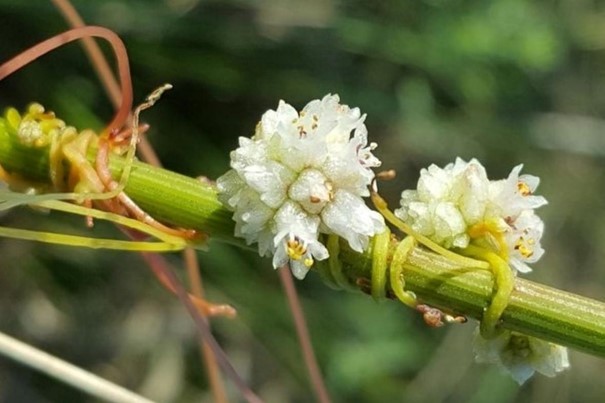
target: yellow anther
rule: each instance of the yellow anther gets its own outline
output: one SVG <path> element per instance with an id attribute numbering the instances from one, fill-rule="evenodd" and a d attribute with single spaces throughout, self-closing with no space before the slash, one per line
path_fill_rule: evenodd
<path id="1" fill-rule="evenodd" d="M 516 242 L 514 246 L 514 249 L 518 251 L 524 258 L 530 258 L 533 254 L 533 248 L 530 246 L 536 243 L 533 239 L 529 239 L 526 243 L 524 238 L 520 237 Z"/>
<path id="2" fill-rule="evenodd" d="M 523 196 L 530 196 L 532 193 L 532 191 L 528 184 L 524 182 L 520 181 L 517 184 L 518 192 Z"/>
<path id="3" fill-rule="evenodd" d="M 307 267 L 311 267 L 313 265 L 314 261 L 312 258 L 306 258 L 304 261 L 304 265 Z"/>
<path id="4" fill-rule="evenodd" d="M 295 239 L 291 239 L 286 242 L 287 253 L 289 257 L 293 260 L 298 260 L 302 259 L 305 254 L 306 254 L 307 250 L 304 244 Z"/>

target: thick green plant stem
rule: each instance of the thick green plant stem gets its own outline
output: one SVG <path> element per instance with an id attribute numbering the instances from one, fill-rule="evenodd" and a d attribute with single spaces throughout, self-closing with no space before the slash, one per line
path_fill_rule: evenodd
<path id="1" fill-rule="evenodd" d="M 503 327 L 587 352 L 591 354 L 605 357 L 605 303 L 518 278 L 509 303 L 501 318 Z M 218 200 L 216 190 L 211 184 L 136 161 L 125 189 L 126 193 L 155 218 L 180 227 L 196 229 L 208 233 L 212 239 L 245 247 L 242 241 L 233 237 L 234 224 L 229 213 Z M 484 309 L 490 304 L 493 290 L 493 277 L 489 271 L 463 268 L 456 263 L 416 245 L 412 250 L 404 267 L 404 277 L 407 290 L 414 292 L 420 301 L 447 311 L 480 319 Z M 16 144 L 0 126 L 0 165 L 8 172 L 39 183 L 49 183 L 48 150 L 40 149 L 36 150 Z M 372 278 L 372 249 L 363 254 L 352 251 L 346 242 L 340 241 L 341 274 L 352 284 L 358 284 L 361 289 L 366 289 Z M 120 157 L 113 157 L 109 164 L 114 176 L 118 179 L 123 163 Z M 392 255 L 398 243 L 393 239 L 389 246 L 388 256 Z M 94 152 L 90 151 L 89 159 L 94 161 Z"/>
<path id="2" fill-rule="evenodd" d="M 517 277 L 509 304 L 501 316 L 503 328 L 516 331 L 580 350 L 596 355 L 605 357 L 605 303 L 523 279 Z M 404 268 L 406 291 L 413 291 L 420 301 L 442 309 L 477 319 L 481 318 L 484 310 L 491 302 L 493 291 L 493 276 L 490 271 L 462 268 L 443 257 L 420 247 L 415 247 L 410 254 Z M 343 272 L 350 278 L 371 278 L 371 251 L 360 255 L 349 248 L 342 242 L 340 255 L 343 266 Z M 396 244 L 391 248 L 391 254 Z"/>

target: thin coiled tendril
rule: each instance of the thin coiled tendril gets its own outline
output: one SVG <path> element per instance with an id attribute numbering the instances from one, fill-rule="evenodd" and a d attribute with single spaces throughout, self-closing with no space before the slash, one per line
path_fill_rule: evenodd
<path id="1" fill-rule="evenodd" d="M 494 277 L 494 288 L 491 300 L 485 309 L 480 326 L 481 335 L 486 338 L 494 338 L 499 332 L 497 326 L 501 316 L 508 304 L 514 285 L 514 275 L 508 264 L 505 249 L 498 253 L 487 247 L 481 246 L 480 237 L 486 231 L 493 233 L 488 228 L 476 234 L 471 234 L 478 242 L 456 252 L 444 248 L 417 232 L 394 215 L 388 208 L 386 201 L 375 192 L 372 192 L 372 200 L 377 209 L 388 222 L 407 235 L 403 240 L 398 241 L 388 228 L 373 238 L 371 251 L 372 257 L 369 292 L 376 301 L 392 296 L 404 304 L 421 312 L 426 312 L 427 307 L 419 302 L 414 293 L 405 290 L 404 267 L 411 251 L 419 244 L 455 262 L 459 265 L 471 269 L 490 270 Z M 343 267 L 339 257 L 340 251 L 339 236 L 330 234 L 327 238 L 327 247 L 330 253 L 327 263 L 318 265 L 320 273 L 326 282 L 335 289 L 359 289 L 361 285 L 358 280 L 348 278 L 343 271 Z M 443 319 L 453 318 L 443 313 Z M 454 318 L 453 321 L 461 321 Z"/>

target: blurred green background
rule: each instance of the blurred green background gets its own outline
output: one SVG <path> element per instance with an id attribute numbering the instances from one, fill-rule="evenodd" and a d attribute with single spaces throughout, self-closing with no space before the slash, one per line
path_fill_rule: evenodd
<path id="1" fill-rule="evenodd" d="M 538 1 L 508 0 L 477 2 L 438 0 L 412 1 L 261 0 L 219 1 L 171 0 L 135 1 L 73 1 L 87 22 L 112 28 L 124 39 L 130 54 L 136 100 L 141 100 L 160 83 L 169 82 L 176 87 L 143 117 L 152 127 L 149 136 L 166 167 L 188 175 L 216 177 L 228 169 L 228 151 L 236 147 L 237 137 L 250 135 L 262 113 L 284 99 L 298 108 L 328 93 L 339 93 L 343 102 L 368 114 L 366 123 L 384 167 L 398 170 L 398 181 L 381 186 L 386 197 L 395 205 L 402 188 L 414 186 L 420 167 L 451 162 L 457 157 L 481 159 L 493 179 L 505 177 L 515 164 L 525 163 L 525 171 L 543 178 L 539 190 L 551 203 L 539 211 L 547 226 L 543 244 L 547 252 L 528 278 L 601 300 L 605 299 L 605 206 L 601 196 L 605 191 L 605 3 L 585 0 Z M 206 377 L 197 352 L 194 326 L 179 303 L 160 287 L 137 254 L 85 250 L 0 240 L 0 330 L 163 402 L 210 401 Z M 605 395 L 605 360 L 571 351 L 572 370 L 552 380 L 538 375 L 520 387 L 495 368 L 473 364 L 470 339 L 474 324 L 434 330 L 426 328 L 418 316 L 396 303 L 376 303 L 366 296 L 333 291 L 312 274 L 298 286 L 326 383 L 335 401 L 378 402 L 602 402 Z M 224 245 L 214 244 L 209 252 L 201 254 L 203 277 L 211 299 L 232 304 L 240 311 L 237 320 L 214 320 L 215 334 L 242 375 L 262 397 L 271 402 L 304 402 L 313 400 L 284 295 L 269 261 Z M 44 104 L 73 126 L 99 128 L 111 118 L 112 108 L 80 46 L 70 45 L 45 57 L 0 83 L 0 107 L 23 107 L 34 100 Z M 67 28 L 59 13 L 46 1 L 0 0 L 0 60 L 5 60 L 36 43 Z M 0 402 L 53 402 L 90 401 L 87 396 L 0 356 Z M 23 208 L 0 217 L 0 224 L 89 234 L 80 218 L 42 214 Z M 114 228 L 98 222 L 95 235 L 120 236 Z M 184 267 L 177 254 L 169 257 L 176 267 Z"/>

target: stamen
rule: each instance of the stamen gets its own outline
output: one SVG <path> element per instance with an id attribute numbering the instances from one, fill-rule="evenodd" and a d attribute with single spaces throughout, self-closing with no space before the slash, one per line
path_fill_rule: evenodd
<path id="1" fill-rule="evenodd" d="M 286 240 L 286 250 L 289 257 L 293 260 L 299 260 L 303 258 L 307 251 L 306 245 L 294 236 L 293 238 Z M 307 261 L 310 259 L 312 263 L 308 267 L 314 263 L 311 258 L 307 258 L 304 263 L 307 265 Z"/>
<path id="2" fill-rule="evenodd" d="M 534 253 L 533 249 L 531 246 L 535 244 L 535 240 L 534 239 L 530 239 L 526 241 L 524 237 L 519 237 L 517 241 L 515 242 L 514 249 L 518 251 L 525 259 L 530 258 Z"/>
<path id="3" fill-rule="evenodd" d="M 528 196 L 532 195 L 532 191 L 528 184 L 524 182 L 520 181 L 517 183 L 517 187 L 519 192 L 522 196 Z"/>

